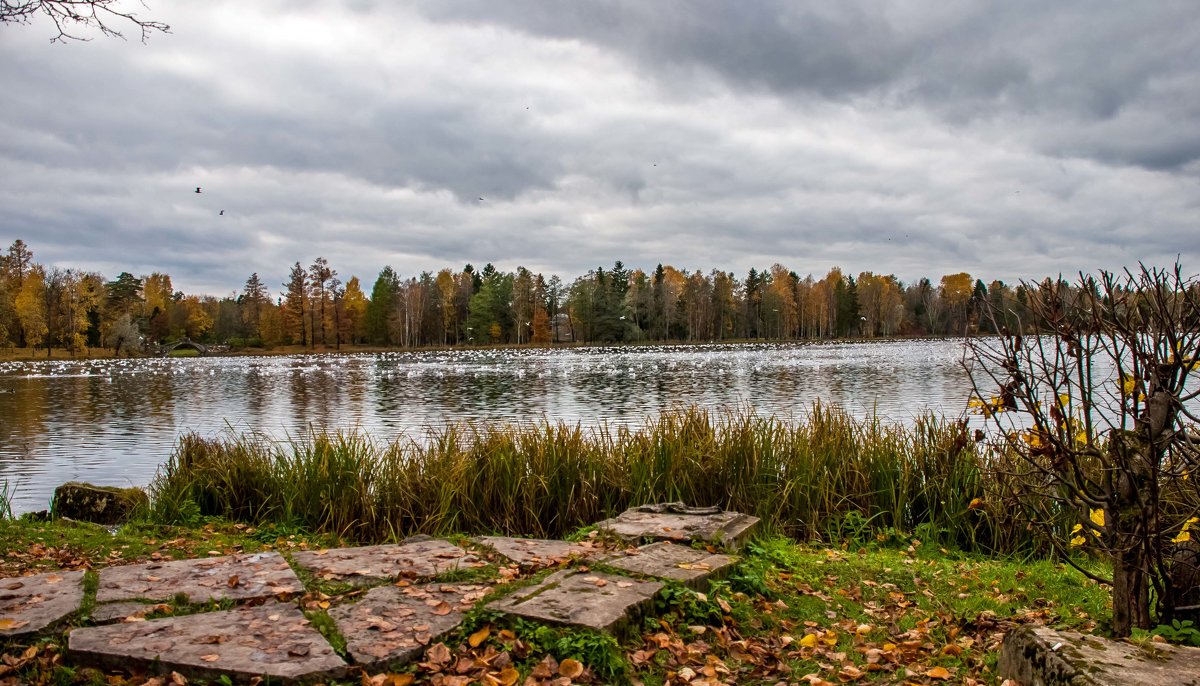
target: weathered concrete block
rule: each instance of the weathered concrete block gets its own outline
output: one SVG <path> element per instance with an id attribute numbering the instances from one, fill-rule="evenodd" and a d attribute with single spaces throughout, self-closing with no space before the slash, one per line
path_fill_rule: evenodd
<path id="1" fill-rule="evenodd" d="M 738 558 L 721 554 L 712 554 L 685 546 L 663 541 L 620 553 L 603 561 L 609 565 L 627 571 L 654 577 L 679 581 L 696 590 L 705 590 L 710 580 L 723 578 L 736 563 Z"/>
<path id="2" fill-rule="evenodd" d="M 1200 648 L 1188 648 L 1159 643 L 1136 644 L 1042 627 L 1023 626 L 1013 630 L 1004 639 L 999 660 L 1000 676 L 1015 680 L 1024 686 L 1200 686 Z"/>
<path id="3" fill-rule="evenodd" d="M 602 546 L 586 542 L 575 543 L 557 540 L 499 537 L 483 536 L 473 540 L 492 549 L 521 566 L 535 568 L 560 565 L 574 559 L 588 559 L 611 552 Z"/>
<path id="4" fill-rule="evenodd" d="M 576 626 L 614 634 L 635 619 L 651 605 L 653 597 L 662 589 L 663 583 L 637 580 L 606 574 L 563 570 L 549 576 L 539 584 L 519 590 L 511 595 L 488 604 L 487 608 L 552 624 Z"/>
<path id="5" fill-rule="evenodd" d="M 347 666 L 295 605 L 288 603 L 269 603 L 261 606 L 138 622 L 74 629 L 68 637 L 68 656 L 74 663 L 105 669 L 146 669 L 165 674 L 175 671 L 190 679 L 214 679 L 224 675 L 241 682 L 260 676 L 284 682 L 337 678 L 345 674 Z"/>
<path id="6" fill-rule="evenodd" d="M 404 587 L 384 586 L 371 589 L 357 603 L 333 607 L 328 612 L 346 641 L 347 650 L 356 664 L 371 671 L 410 662 L 420 656 L 427 646 L 438 641 L 461 623 L 465 612 L 469 610 L 491 590 L 489 586 L 466 584 L 426 584 Z"/>
<path id="7" fill-rule="evenodd" d="M 322 579 L 343 581 L 354 584 L 366 584 L 398 577 L 427 578 L 458 569 L 486 566 L 476 556 L 445 541 L 430 539 L 397 544 L 298 552 L 292 555 L 295 562 Z"/>
<path id="8" fill-rule="evenodd" d="M 625 540 L 653 539 L 680 542 L 705 541 L 725 546 L 733 550 L 739 549 L 750 536 L 759 522 L 759 518 L 749 515 L 712 508 L 693 508 L 680 503 L 667 503 L 630 508 L 617 517 L 599 522 L 596 527 L 603 532 L 609 532 Z"/>
<path id="9" fill-rule="evenodd" d="M 190 602 L 197 603 L 223 599 L 243 600 L 267 598 L 281 594 L 303 592 L 303 585 L 282 556 L 274 552 L 160 562 L 103 568 L 99 573 L 98 603 L 138 599 L 168 600 L 180 593 L 186 594 Z"/>
<path id="10" fill-rule="evenodd" d="M 12 637 L 35 633 L 52 625 L 79 609 L 83 598 L 83 571 L 62 571 L 0 580 L 0 637 Z"/>
<path id="11" fill-rule="evenodd" d="M 128 520 L 135 511 L 149 504 L 148 496 L 141 488 L 121 488 L 100 486 L 79 482 L 69 482 L 56 488 L 52 502 L 52 510 L 56 516 L 106 525 L 116 524 Z"/>

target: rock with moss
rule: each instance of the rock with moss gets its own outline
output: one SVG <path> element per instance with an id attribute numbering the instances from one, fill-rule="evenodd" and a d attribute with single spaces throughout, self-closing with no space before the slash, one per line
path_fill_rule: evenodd
<path id="1" fill-rule="evenodd" d="M 1008 632 L 1002 645 L 998 665 L 1000 675 L 1030 686 L 1200 686 L 1200 648 L 1181 647 L 1152 641 L 1135 642 L 1114 640 L 1044 627 L 1022 626 Z"/>
<path id="2" fill-rule="evenodd" d="M 141 488 L 122 488 L 102 486 L 79 482 L 69 482 L 58 487 L 55 491 L 52 506 L 53 516 L 108 525 L 117 524 L 128 520 L 138 511 L 148 507 L 149 498 Z"/>

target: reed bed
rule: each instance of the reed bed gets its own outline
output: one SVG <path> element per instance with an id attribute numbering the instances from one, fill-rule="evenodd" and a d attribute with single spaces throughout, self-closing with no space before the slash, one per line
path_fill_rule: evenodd
<path id="1" fill-rule="evenodd" d="M 509 425 L 449 424 L 431 431 L 423 443 L 407 439 L 381 443 L 362 433 L 319 433 L 281 443 L 260 435 L 184 436 L 150 487 L 156 518 L 169 522 L 216 515 L 256 525 L 271 523 L 337 534 L 352 542 L 380 542 L 412 534 L 487 533 L 559 537 L 636 504 L 670 501 L 716 506 L 756 514 L 773 530 L 804 539 L 866 540 L 871 537 L 918 535 L 931 542 L 993 552 L 1013 552 L 1031 544 L 1022 528 L 1007 519 L 1010 509 L 988 499 L 988 465 L 967 435 L 966 424 L 925 415 L 909 426 L 853 417 L 840 408 L 817 404 L 794 422 L 760 415 L 747 408 L 718 413 L 691 407 L 668 412 L 634 427 L 603 425 L 593 428 L 547 421 Z"/>

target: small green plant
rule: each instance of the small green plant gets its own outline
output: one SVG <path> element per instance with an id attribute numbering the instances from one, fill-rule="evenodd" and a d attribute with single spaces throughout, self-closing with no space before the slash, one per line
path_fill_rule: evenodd
<path id="1" fill-rule="evenodd" d="M 700 593 L 684 586 L 677 582 L 668 582 L 657 597 L 656 604 L 660 614 L 675 613 L 686 624 L 720 624 L 722 616 L 722 610 L 709 594 Z"/>
<path id="2" fill-rule="evenodd" d="M 1151 630 L 1149 634 L 1159 636 L 1171 643 L 1183 645 L 1200 647 L 1200 628 L 1196 627 L 1192 620 L 1177 620 L 1172 621 L 1172 625 L 1160 625 Z"/>
<path id="3" fill-rule="evenodd" d="M 856 546 L 864 544 L 871 540 L 873 517 L 868 517 L 858 510 L 851 510 L 846 512 L 839 518 L 829 519 L 830 525 L 827 529 L 826 536 L 830 543 L 845 543 Z"/>
<path id="4" fill-rule="evenodd" d="M 585 630 L 570 630 L 551 627 L 546 625 L 517 622 L 517 633 L 523 636 L 540 652 L 552 655 L 560 661 L 567 658 L 575 659 L 592 670 L 605 683 L 622 682 L 628 667 L 623 657 L 620 645 L 614 636 Z"/>

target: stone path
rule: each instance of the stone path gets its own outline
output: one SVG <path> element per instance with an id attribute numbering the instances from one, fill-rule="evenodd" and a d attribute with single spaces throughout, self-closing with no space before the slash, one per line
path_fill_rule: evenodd
<path id="1" fill-rule="evenodd" d="M 312 625 L 293 596 L 308 591 L 285 558 L 275 552 L 111 567 L 100 570 L 91 623 L 120 622 L 73 629 L 68 636 L 68 658 L 75 664 L 118 670 L 133 667 L 209 680 L 224 675 L 244 682 L 261 675 L 284 683 L 340 677 L 352 666 L 375 670 L 411 662 L 452 630 L 495 589 L 489 584 L 437 582 L 440 575 L 485 567 L 497 554 L 526 569 L 565 566 L 539 583 L 490 602 L 486 608 L 530 620 L 616 633 L 650 609 L 664 582 L 649 579 L 677 580 L 699 590 L 734 564 L 737 558 L 664 542 L 618 552 L 593 543 L 489 537 L 474 541 L 494 552 L 479 554 L 441 540 L 423 537 L 396 544 L 291 553 L 292 562 L 316 580 L 374 587 L 326 610 L 345 642 L 344 660 Z M 57 572 L 0 581 L 0 638 L 37 633 L 77 614 L 85 598 L 83 572 Z M 659 539 L 721 541 L 740 546 L 758 520 L 728 512 L 690 510 L 671 503 L 656 513 L 640 507 L 606 523 L 628 540 Z M 247 604 L 224 610 L 147 620 L 145 614 L 172 609 L 161 602 L 182 596 L 195 605 L 216 600 Z M 588 561 L 630 576 L 587 569 Z"/>
<path id="2" fill-rule="evenodd" d="M 600 573 L 564 570 L 553 574 L 538 584 L 521 590 L 489 604 L 488 608 L 525 618 L 553 624 L 593 629 L 614 634 L 639 616 L 652 602 L 653 598 L 663 587 L 662 583 L 639 580 Z"/>
<path id="3" fill-rule="evenodd" d="M 68 636 L 68 652 L 73 661 L 106 669 L 143 668 L 157 667 L 167 671 L 176 671 L 187 677 L 212 679 L 224 674 L 237 678 L 264 676 L 290 681 L 319 676 L 333 678 L 344 675 L 347 665 L 294 603 L 270 603 L 258 606 L 132 623 L 74 629 Z"/>
<path id="4" fill-rule="evenodd" d="M 575 559 L 585 560 L 610 553 L 605 547 L 588 542 L 579 543 L 555 540 L 513 538 L 488 536 L 472 539 L 478 543 L 488 547 L 523 567 L 536 568 L 563 564 Z"/>
<path id="5" fill-rule="evenodd" d="M 83 584 L 84 573 L 80 571 L 67 572 L 54 572 L 18 578 L 0 580 L 0 637 L 13 637 L 38 632 L 60 621 L 77 610 L 84 599 Z"/>
<path id="6" fill-rule="evenodd" d="M 705 590 L 711 580 L 724 578 L 737 561 L 732 555 L 714 554 L 665 541 L 621 553 L 616 556 L 604 560 L 605 564 L 625 571 L 657 578 L 679 581 L 699 592 Z"/>
<path id="7" fill-rule="evenodd" d="M 227 599 L 241 601 L 268 598 L 278 595 L 304 592 L 303 584 L 280 553 L 268 552 L 248 555 L 235 555 L 193 560 L 179 560 L 103 568 L 99 573 L 99 585 L 96 597 L 98 603 L 139 599 L 170 600 L 182 592 L 192 604 Z"/>
<path id="8" fill-rule="evenodd" d="M 725 546 L 732 550 L 738 550 L 754 531 L 760 520 L 756 517 L 735 512 L 723 511 L 716 508 L 693 508 L 680 503 L 668 503 L 630 508 L 617 517 L 597 523 L 598 529 L 626 540 L 637 541 L 644 539 L 666 540 L 683 543 L 695 541 L 705 541 Z"/>
<path id="9" fill-rule="evenodd" d="M 431 578 L 447 572 L 486 566 L 478 557 L 445 541 L 433 539 L 425 539 L 393 545 L 383 545 L 292 553 L 292 557 L 298 565 L 310 571 L 319 579 L 341 581 L 354 584 L 369 584 L 398 577 L 415 578 Z"/>
<path id="10" fill-rule="evenodd" d="M 372 589 L 358 602 L 329 609 L 329 614 L 346 640 L 347 650 L 355 663 L 369 669 L 382 668 L 389 664 L 405 663 L 419 657 L 427 646 L 437 642 L 461 623 L 465 612 L 473 608 L 490 590 L 489 586 L 465 584 L 434 584 L 407 587 L 385 586 Z"/>

